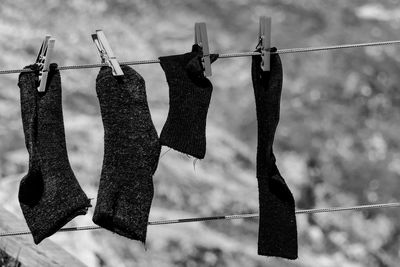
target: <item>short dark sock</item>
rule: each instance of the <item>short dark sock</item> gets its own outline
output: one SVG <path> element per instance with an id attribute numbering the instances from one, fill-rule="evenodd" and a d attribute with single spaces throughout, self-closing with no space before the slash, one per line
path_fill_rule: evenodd
<path id="1" fill-rule="evenodd" d="M 298 255 L 297 232 L 295 213 L 295 204 L 294 199 L 289 189 L 281 175 L 275 163 L 275 159 L 272 148 L 276 129 L 279 121 L 280 103 L 283 76 L 281 60 L 278 54 L 271 54 L 271 66 L 270 71 L 263 71 L 261 68 L 261 56 L 252 56 L 252 77 L 256 103 L 256 109 L 258 125 L 257 168 L 257 174 L 259 193 L 259 205 L 260 215 L 259 222 L 258 255 L 283 257 L 289 259 L 296 259 Z M 276 48 L 272 48 L 271 51 L 276 51 Z"/>
<path id="2" fill-rule="evenodd" d="M 125 76 L 119 77 L 114 77 L 110 67 L 102 67 L 97 77 L 96 84 L 96 89 L 99 100 L 104 129 L 104 157 L 97 202 L 93 218 L 95 224 L 126 237 L 145 243 L 146 238 L 148 219 L 154 192 L 152 177 L 157 168 L 161 147 L 157 133 L 151 118 L 150 110 L 148 106 L 144 80 L 136 71 L 127 66 L 121 66 Z"/>
<path id="3" fill-rule="evenodd" d="M 160 140 L 161 144 L 183 153 L 193 156 L 199 159 L 203 159 L 206 152 L 206 120 L 213 87 L 210 81 L 204 76 L 201 61 L 202 54 L 202 49 L 199 45 L 194 45 L 190 53 L 159 58 L 161 66 L 165 73 L 169 87 L 169 110 L 166 122 L 160 134 Z M 211 63 L 218 59 L 217 53 L 210 55 Z"/>
<path id="4" fill-rule="evenodd" d="M 71 168 L 67 153 L 62 110 L 61 81 L 60 73 L 57 69 L 57 64 L 51 64 L 45 92 L 41 93 L 37 91 L 38 77 L 37 71 L 20 74 L 18 84 L 21 95 L 21 110 L 26 147 L 29 153 L 29 172 L 21 181 L 18 195 L 21 208 L 29 228 L 36 244 L 55 233 L 64 225 L 77 216 L 86 214 L 91 202 L 81 188 Z M 25 68 L 38 70 L 35 66 L 29 66 Z"/>

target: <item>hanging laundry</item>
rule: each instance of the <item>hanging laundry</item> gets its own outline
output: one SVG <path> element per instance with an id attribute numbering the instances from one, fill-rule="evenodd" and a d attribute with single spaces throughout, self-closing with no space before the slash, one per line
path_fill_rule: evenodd
<path id="1" fill-rule="evenodd" d="M 19 77 L 18 85 L 20 89 L 21 99 L 21 110 L 26 147 L 29 153 L 29 170 L 27 175 L 21 180 L 18 195 L 21 208 L 29 228 L 36 244 L 55 233 L 63 226 L 78 215 L 85 215 L 90 206 L 90 201 L 81 188 L 71 168 L 67 154 L 62 110 L 61 87 L 61 78 L 56 64 L 52 63 L 50 69 L 45 92 L 39 93 L 37 89 L 38 81 L 38 70 L 36 65 L 32 65 L 25 68 L 35 70 L 35 72 L 21 73 Z"/>
<path id="2" fill-rule="evenodd" d="M 198 45 L 193 45 L 192 52 L 184 54 L 164 57 L 159 57 L 161 66 L 165 73 L 169 88 L 169 110 L 166 122 L 162 130 L 160 137 L 161 144 L 183 153 L 193 156 L 199 159 L 203 159 L 206 151 L 206 119 L 213 88 L 211 82 L 204 76 L 201 59 L 203 55 L 202 48 Z M 211 63 L 217 60 L 219 54 L 211 54 Z"/>
<path id="3" fill-rule="evenodd" d="M 259 220 L 258 255 L 283 257 L 289 259 L 296 259 L 298 255 L 297 233 L 295 213 L 295 202 L 290 190 L 280 174 L 276 164 L 276 160 L 273 151 L 273 143 L 276 130 L 279 120 L 281 91 L 283 78 L 281 61 L 278 54 L 271 54 L 270 59 L 270 71 L 263 71 L 261 68 L 261 56 L 257 55 L 252 57 L 252 79 L 255 97 L 258 129 L 257 160 L 257 169 L 256 174 L 258 182 L 259 194 L 259 206 L 260 216 Z M 276 51 L 276 48 L 272 48 L 271 52 Z"/>
<path id="4" fill-rule="evenodd" d="M 102 227 L 126 237 L 145 243 L 148 219 L 154 192 L 152 176 L 156 171 L 161 150 L 158 135 L 153 123 L 147 101 L 145 83 L 142 77 L 134 70 L 127 66 L 121 66 L 124 76 L 114 77 L 110 67 L 102 67 L 96 79 L 96 89 L 99 100 L 104 129 L 104 157 L 96 207 L 93 218 L 93 222 Z"/>

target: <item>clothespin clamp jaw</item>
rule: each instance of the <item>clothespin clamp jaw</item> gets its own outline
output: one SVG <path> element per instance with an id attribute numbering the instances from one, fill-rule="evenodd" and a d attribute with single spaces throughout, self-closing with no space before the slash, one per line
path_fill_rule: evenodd
<path id="1" fill-rule="evenodd" d="M 261 50 L 261 56 L 262 60 L 261 67 L 263 71 L 269 71 L 270 69 L 270 59 L 271 37 L 271 17 L 262 16 L 261 18 L 260 16 L 259 35 L 259 46 L 258 46 Z"/>
<path id="2" fill-rule="evenodd" d="M 38 67 L 39 71 L 39 82 L 38 91 L 40 92 L 44 92 L 46 88 L 47 79 L 49 70 L 49 67 L 53 52 L 55 43 L 55 39 L 50 36 L 51 35 L 46 35 L 46 36 L 43 41 L 40 49 L 35 63 Z"/>
<path id="3" fill-rule="evenodd" d="M 198 44 L 201 48 L 202 46 L 203 53 L 202 62 L 205 76 L 208 77 L 212 75 L 211 64 L 209 46 L 207 32 L 206 24 L 204 22 L 202 23 L 195 23 L 195 44 Z"/>
<path id="4" fill-rule="evenodd" d="M 101 30 L 96 30 L 96 34 L 92 34 L 93 43 L 94 42 L 100 54 L 101 60 L 102 58 L 102 63 L 106 63 L 112 68 L 112 72 L 114 76 L 123 76 L 124 74 L 110 46 L 108 41 L 105 36 L 104 32 Z"/>

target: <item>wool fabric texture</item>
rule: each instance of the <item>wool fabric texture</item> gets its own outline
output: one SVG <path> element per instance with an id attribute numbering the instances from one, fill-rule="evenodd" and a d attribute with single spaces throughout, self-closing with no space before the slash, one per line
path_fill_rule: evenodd
<path id="1" fill-rule="evenodd" d="M 203 55 L 202 48 L 197 45 L 193 45 L 192 52 L 183 54 L 163 57 L 159 58 L 162 69 L 164 70 L 169 88 L 169 110 L 167 118 L 160 135 L 160 140 L 161 144 L 183 153 L 190 155 L 199 159 L 204 159 L 206 151 L 206 120 L 212 93 L 213 87 L 209 79 L 206 78 L 203 73 L 203 67 L 201 61 Z M 218 59 L 218 54 L 210 54 L 211 63 Z"/>
<path id="2" fill-rule="evenodd" d="M 125 76 L 119 77 L 113 77 L 111 67 L 102 67 L 96 79 L 96 90 L 100 105 L 104 129 L 104 156 L 100 182 L 97 201 L 93 218 L 93 222 L 102 227 L 131 239 L 138 240 L 145 243 L 149 213 L 154 193 L 152 177 L 158 165 L 161 148 L 156 130 L 152 121 L 147 99 L 144 79 L 134 70 L 127 66 L 121 66 Z"/>
<path id="3" fill-rule="evenodd" d="M 263 71 L 261 68 L 261 56 L 257 55 L 252 57 L 252 66 L 251 71 L 255 97 L 258 131 L 257 158 L 257 176 L 259 192 L 259 215 L 258 255 L 283 257 L 289 259 L 296 259 L 298 255 L 297 232 L 295 213 L 295 202 L 290 190 L 281 175 L 276 165 L 276 160 L 273 151 L 273 145 L 276 129 L 279 121 L 280 105 L 283 77 L 282 64 L 278 54 L 271 54 L 270 59 L 270 71 Z M 271 52 L 276 51 L 276 48 L 272 48 Z"/>
<path id="4" fill-rule="evenodd" d="M 53 63 L 50 67 L 45 93 L 37 92 L 38 78 L 37 65 L 32 65 L 24 68 L 35 70 L 35 72 L 21 73 L 19 77 L 18 85 L 20 89 L 21 111 L 26 146 L 29 154 L 29 169 L 27 175 L 21 179 L 18 197 L 23 214 L 36 244 L 55 233 L 64 225 L 77 216 L 86 214 L 91 202 L 81 188 L 71 168 L 67 154 L 63 118 L 60 74 L 57 68 L 57 64 Z"/>

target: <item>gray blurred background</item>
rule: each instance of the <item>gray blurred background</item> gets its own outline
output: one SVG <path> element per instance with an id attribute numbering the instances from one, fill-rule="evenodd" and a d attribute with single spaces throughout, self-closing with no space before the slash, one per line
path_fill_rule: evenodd
<path id="1" fill-rule="evenodd" d="M 56 38 L 54 61 L 61 65 L 96 63 L 101 60 L 90 36 L 96 29 L 103 29 L 118 59 L 123 60 L 155 59 L 159 56 L 189 52 L 194 38 L 194 22 L 207 22 L 211 52 L 222 53 L 253 50 L 257 42 L 259 15 L 272 16 L 272 43 L 277 49 L 400 39 L 400 1 L 332 0 L 279 0 L 171 1 L 88 0 L 84 1 L 39 0 L 35 1 L 2 0 L 0 4 L 0 69 L 17 69 L 34 62 L 43 37 L 49 33 Z M 275 151 L 279 168 L 293 192 L 298 209 L 398 201 L 400 169 L 400 95 L 399 91 L 400 49 L 396 46 L 387 46 L 298 54 L 282 55 L 285 76 L 281 109 L 281 119 L 276 136 Z M 396 209 L 376 210 L 297 216 L 299 236 L 299 260 L 291 261 L 256 256 L 258 221 L 254 219 L 158 226 L 148 227 L 147 251 L 138 243 L 103 230 L 55 234 L 51 239 L 75 255 L 89 266 L 349 266 L 397 266 L 400 261 L 399 223 L 400 211 Z M 258 208 L 257 182 L 255 177 L 256 123 L 254 98 L 250 75 L 250 58 L 218 59 L 213 66 L 212 80 L 214 88 L 207 124 L 207 157 L 193 165 L 193 159 L 172 150 L 162 157 L 154 179 L 155 193 L 150 220 L 255 212 Z M 62 71 L 64 114 L 68 151 L 73 169 L 80 183 L 89 197 L 96 198 L 103 155 L 103 130 L 95 88 L 97 69 Z M 0 203 L 9 210 L 22 217 L 17 198 L 19 180 L 27 173 L 28 156 L 24 143 L 16 74 L 0 75 Z M 158 64 L 133 66 L 144 77 L 153 120 L 159 133 L 164 123 L 168 109 L 168 89 L 164 73 Z M 69 226 L 91 225 L 92 208 L 87 215 L 76 218 Z"/>

